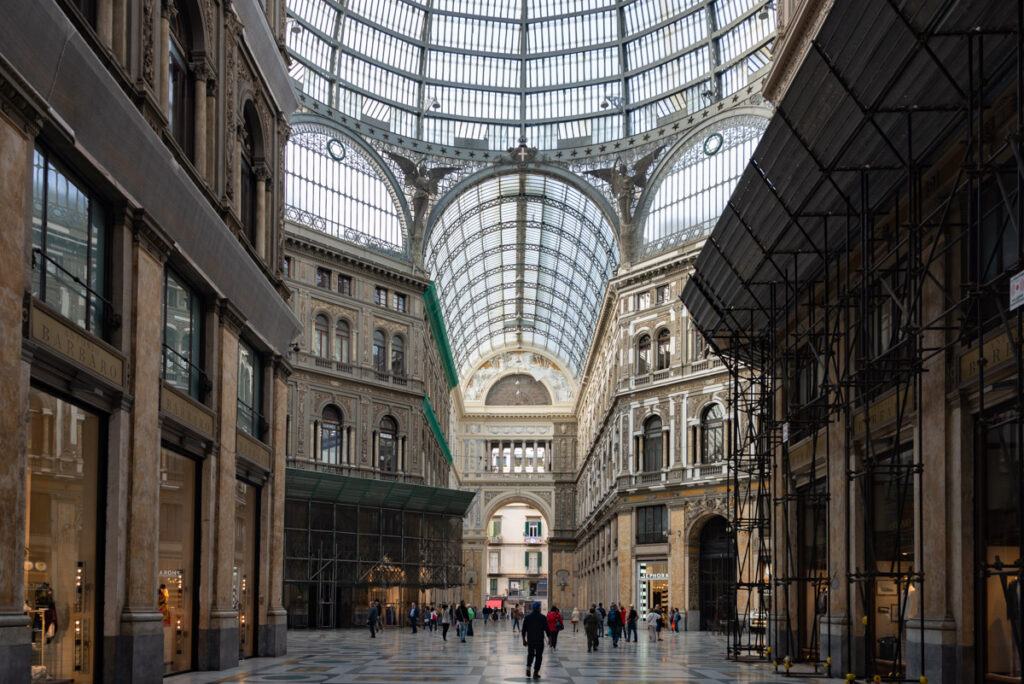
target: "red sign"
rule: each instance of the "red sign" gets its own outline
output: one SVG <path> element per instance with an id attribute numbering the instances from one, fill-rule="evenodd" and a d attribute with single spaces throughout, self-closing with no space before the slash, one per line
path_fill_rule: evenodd
<path id="1" fill-rule="evenodd" d="M 1024 304 L 1024 271 L 1023 271 L 1011 277 L 1010 284 L 1010 299 L 1009 308 L 1011 311 Z"/>

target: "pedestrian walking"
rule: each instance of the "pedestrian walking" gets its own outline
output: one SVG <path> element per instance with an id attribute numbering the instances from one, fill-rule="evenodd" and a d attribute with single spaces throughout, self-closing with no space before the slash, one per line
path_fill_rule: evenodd
<path id="1" fill-rule="evenodd" d="M 622 614 L 618 604 L 614 603 L 609 605 L 608 624 L 611 635 L 613 647 L 617 648 L 619 639 L 621 638 L 622 628 Z"/>
<path id="2" fill-rule="evenodd" d="M 442 634 L 442 639 L 446 641 L 447 634 L 453 620 L 453 612 L 451 607 L 447 604 L 442 604 L 441 609 L 441 613 L 439 618 Z"/>
<path id="3" fill-rule="evenodd" d="M 409 616 L 413 634 L 417 634 L 417 624 L 420 618 L 420 614 L 419 609 L 416 602 L 412 602 L 410 607 Z"/>
<path id="4" fill-rule="evenodd" d="M 547 617 L 549 632 L 549 640 L 552 650 L 556 650 L 558 633 L 564 629 L 564 624 L 562 616 L 557 606 L 552 606 L 551 610 L 548 612 Z"/>
<path id="5" fill-rule="evenodd" d="M 469 619 L 468 610 L 463 599 L 456 609 L 455 614 L 457 629 L 457 633 L 462 643 L 466 641 L 466 634 L 468 630 Z"/>
<path id="6" fill-rule="evenodd" d="M 605 637 L 607 611 L 604 609 L 603 603 L 599 602 L 598 604 L 597 613 L 600 620 L 600 626 L 599 637 Z"/>
<path id="7" fill-rule="evenodd" d="M 591 603 L 591 607 L 584 617 L 583 622 L 584 631 L 586 635 L 588 648 L 588 652 L 597 651 L 599 642 L 598 635 L 601 628 L 600 619 L 596 611 L 596 606 Z"/>
<path id="8" fill-rule="evenodd" d="M 512 628 L 514 632 L 519 631 L 521 624 L 521 619 L 522 615 L 518 605 L 512 608 L 512 617 L 513 623 Z"/>
<path id="9" fill-rule="evenodd" d="M 632 634 L 634 644 L 638 640 L 637 633 L 637 624 L 639 616 L 634 606 L 631 603 L 626 620 L 626 641 L 630 642 L 630 634 Z"/>
<path id="10" fill-rule="evenodd" d="M 379 611 L 377 607 L 376 602 L 371 600 L 369 606 L 367 621 L 367 625 L 370 632 L 371 638 L 375 638 L 376 628 L 379 615 Z"/>
<path id="11" fill-rule="evenodd" d="M 678 633 L 681 620 L 681 614 L 678 608 L 672 608 L 672 628 L 674 632 Z"/>
<path id="12" fill-rule="evenodd" d="M 580 617 L 579 611 L 578 607 L 574 607 L 570 617 L 570 621 L 573 627 L 573 631 L 574 633 L 578 631 L 578 624 Z"/>
<path id="13" fill-rule="evenodd" d="M 543 656 L 545 635 L 550 639 L 549 621 L 541 612 L 541 602 L 534 602 L 531 613 L 524 618 L 521 631 L 523 644 L 527 649 L 526 676 L 531 677 L 531 664 L 533 679 L 540 679 L 539 671 Z"/>

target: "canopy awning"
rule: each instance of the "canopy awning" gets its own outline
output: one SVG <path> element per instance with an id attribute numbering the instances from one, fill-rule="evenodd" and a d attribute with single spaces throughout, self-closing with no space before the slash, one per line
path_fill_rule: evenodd
<path id="1" fill-rule="evenodd" d="M 503 604 L 503 599 L 488 599 L 486 602 L 486 607 L 493 608 L 501 608 Z"/>
<path id="2" fill-rule="evenodd" d="M 340 503 L 356 504 L 425 512 L 464 516 L 474 497 L 473 492 L 392 481 L 352 477 L 335 473 L 295 468 L 286 468 L 286 497 Z"/>

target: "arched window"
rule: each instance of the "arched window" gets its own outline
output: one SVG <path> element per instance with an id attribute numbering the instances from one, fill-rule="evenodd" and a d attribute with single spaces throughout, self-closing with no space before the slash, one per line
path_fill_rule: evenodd
<path id="1" fill-rule="evenodd" d="M 644 375 L 650 372 L 651 368 L 651 337 L 645 334 L 639 338 L 637 349 L 637 375 Z"/>
<path id="2" fill-rule="evenodd" d="M 252 245 L 260 249 L 259 241 L 260 233 L 258 226 L 262 217 L 257 216 L 257 198 L 262 189 L 257 168 L 262 162 L 262 136 L 258 117 L 253 104 L 249 101 L 243 111 L 244 124 L 242 128 L 240 163 L 240 221 L 246 237 Z"/>
<path id="3" fill-rule="evenodd" d="M 391 348 L 391 370 L 392 374 L 398 377 L 405 377 L 405 358 L 404 341 L 401 336 L 396 335 L 392 337 Z"/>
<path id="4" fill-rule="evenodd" d="M 189 158 L 193 158 L 193 139 L 194 87 L 192 75 L 189 68 L 189 62 L 192 46 L 186 3 L 178 2 L 175 10 L 169 13 L 168 78 L 168 124 L 172 137 Z M 205 97 L 205 93 L 200 94 Z"/>
<path id="5" fill-rule="evenodd" d="M 378 374 L 387 374 L 386 340 L 385 335 L 381 330 L 376 330 L 373 336 L 373 365 Z"/>
<path id="6" fill-rule="evenodd" d="M 380 471 L 393 472 L 397 470 L 398 450 L 397 441 L 397 425 L 394 419 L 390 416 L 386 416 L 381 419 L 378 435 L 378 459 Z"/>
<path id="7" fill-rule="evenodd" d="M 643 472 L 655 472 L 662 470 L 663 440 L 662 420 L 657 416 L 652 416 L 644 422 L 643 457 Z"/>
<path id="8" fill-rule="evenodd" d="M 342 413 L 336 406 L 330 405 L 323 409 L 320 430 L 320 460 L 325 463 L 336 465 L 341 462 L 342 444 Z"/>
<path id="9" fill-rule="evenodd" d="M 707 407 L 703 412 L 701 417 L 702 439 L 702 463 L 714 463 L 720 461 L 725 457 L 724 450 L 724 412 L 721 406 L 716 403 Z"/>
<path id="10" fill-rule="evenodd" d="M 315 318 L 312 345 L 314 355 L 320 357 L 326 358 L 329 353 L 329 323 L 325 314 L 318 314 Z"/>
<path id="11" fill-rule="evenodd" d="M 671 335 L 668 329 L 663 329 L 658 333 L 657 340 L 657 347 L 656 351 L 657 359 L 657 369 L 662 370 L 667 369 L 671 362 L 671 354 L 670 349 Z"/>
<path id="12" fill-rule="evenodd" d="M 336 325 L 335 332 L 335 336 L 334 357 L 336 361 L 346 364 L 350 362 L 350 341 L 351 335 L 350 326 L 348 322 L 344 320 L 339 320 Z"/>

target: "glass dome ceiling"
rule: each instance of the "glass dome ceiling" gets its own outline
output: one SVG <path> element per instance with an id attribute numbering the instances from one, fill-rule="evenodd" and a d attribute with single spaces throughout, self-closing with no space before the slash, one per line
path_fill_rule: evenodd
<path id="1" fill-rule="evenodd" d="M 682 115 L 698 111 L 746 87 L 750 75 L 766 65 L 775 27 L 775 13 L 769 0 L 288 0 L 288 14 L 294 21 L 287 40 L 294 61 L 292 71 L 306 96 L 349 118 L 401 138 L 470 149 L 508 150 L 525 138 L 531 147 L 547 150 L 603 143 L 646 132 Z"/>
<path id="2" fill-rule="evenodd" d="M 606 285 L 618 265 L 616 242 L 611 224 L 596 203 L 579 189 L 557 178 L 523 171 L 484 180 L 458 195 L 445 208 L 426 239 L 425 258 L 439 293 L 455 359 L 464 378 L 469 367 L 495 349 L 531 347 L 546 350 L 578 376 L 586 356 Z"/>

